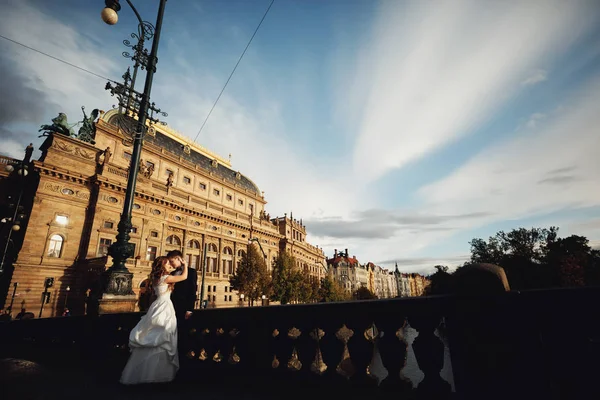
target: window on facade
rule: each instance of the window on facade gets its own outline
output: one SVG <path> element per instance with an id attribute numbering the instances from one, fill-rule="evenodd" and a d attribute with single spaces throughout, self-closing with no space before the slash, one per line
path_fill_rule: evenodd
<path id="1" fill-rule="evenodd" d="M 105 221 L 103 225 L 104 228 L 109 229 L 113 229 L 114 223 L 109 221 Z"/>
<path id="2" fill-rule="evenodd" d="M 213 257 L 210 257 L 206 260 L 208 261 L 207 270 L 210 272 L 214 273 L 218 273 L 218 270 L 217 259 Z"/>
<path id="3" fill-rule="evenodd" d="M 243 205 L 244 203 L 245 202 L 241 199 L 239 199 L 238 202 L 239 205 Z"/>
<path id="4" fill-rule="evenodd" d="M 238 254 L 237 252 L 238 257 L 244 257 L 246 254 L 244 250 L 238 250 Z"/>
<path id="5" fill-rule="evenodd" d="M 173 174 L 174 174 L 173 170 L 167 168 L 165 171 L 165 173 L 167 176 Z"/>
<path id="6" fill-rule="evenodd" d="M 101 238 L 98 250 L 98 255 L 99 257 L 103 257 L 108 255 L 108 250 L 112 243 L 112 239 Z"/>
<path id="7" fill-rule="evenodd" d="M 157 251 L 157 247 L 155 246 L 149 246 L 147 249 L 146 260 L 150 261 L 154 261 L 156 257 Z"/>
<path id="8" fill-rule="evenodd" d="M 232 201 L 233 197 L 231 196 L 233 195 L 227 194 L 226 198 L 228 201 Z"/>
<path id="9" fill-rule="evenodd" d="M 228 287 L 224 287 L 224 290 L 227 294 L 228 290 Z"/>
<path id="10" fill-rule="evenodd" d="M 200 183 L 199 186 L 201 190 L 206 190 L 206 184 L 204 183 Z"/>
<path id="11" fill-rule="evenodd" d="M 233 296 L 229 295 L 229 301 L 232 301 L 232 297 Z"/>
<path id="12" fill-rule="evenodd" d="M 64 215 L 56 215 L 55 220 L 56 223 L 60 225 L 67 225 L 68 221 L 68 217 Z"/>
<path id="13" fill-rule="evenodd" d="M 141 208 L 142 207 L 138 204 L 136 202 L 133 206 L 133 209 L 137 209 L 136 210 Z"/>
<path id="14" fill-rule="evenodd" d="M 232 249 L 229 247 L 224 247 L 223 252 L 224 254 L 228 255 L 232 255 L 233 253 Z"/>
<path id="15" fill-rule="evenodd" d="M 124 152 L 123 155 L 124 158 L 129 161 L 132 159 L 132 154 L 128 152 Z"/>
<path id="16" fill-rule="evenodd" d="M 217 247 L 214 243 L 210 243 L 208 246 L 208 251 L 211 252 L 216 252 L 218 251 Z"/>
<path id="17" fill-rule="evenodd" d="M 166 242 L 167 244 L 171 245 L 175 245 L 180 246 L 181 244 L 181 240 L 175 235 L 171 235 L 167 237 Z"/>
<path id="18" fill-rule="evenodd" d="M 230 275 L 232 275 L 234 273 L 233 268 L 233 260 L 227 260 L 227 270 Z"/>
<path id="19" fill-rule="evenodd" d="M 150 236 L 154 238 L 157 238 L 158 236 L 158 232 L 156 231 L 151 231 Z"/>
<path id="20" fill-rule="evenodd" d="M 216 286 L 213 286 L 213 292 L 216 292 Z"/>
<path id="21" fill-rule="evenodd" d="M 62 252 L 63 242 L 64 240 L 62 236 L 58 235 L 52 235 L 49 241 L 48 250 L 48 257 L 59 258 L 62 256 Z"/>
<path id="22" fill-rule="evenodd" d="M 190 178 L 186 176 L 183 178 L 183 182 L 186 184 L 191 184 L 191 178 Z"/>
<path id="23" fill-rule="evenodd" d="M 188 247 L 194 249 L 199 249 L 200 247 L 200 245 L 198 241 L 196 240 L 192 240 L 188 243 Z"/>
<path id="24" fill-rule="evenodd" d="M 138 228 L 136 227 L 132 227 L 131 232 L 132 233 L 137 234 L 138 230 Z"/>
<path id="25" fill-rule="evenodd" d="M 154 170 L 155 165 L 154 163 L 150 161 L 146 161 L 146 163 L 145 161 L 146 167 L 150 168 L 151 166 Z"/>
<path id="26" fill-rule="evenodd" d="M 226 295 L 224 295 L 224 301 L 227 301 L 228 296 Z"/>
<path id="27" fill-rule="evenodd" d="M 220 196 L 220 191 L 218 189 L 214 189 L 213 192 L 214 195 L 216 196 Z"/>
<path id="28" fill-rule="evenodd" d="M 216 302 L 216 295 L 213 295 L 213 302 Z"/>

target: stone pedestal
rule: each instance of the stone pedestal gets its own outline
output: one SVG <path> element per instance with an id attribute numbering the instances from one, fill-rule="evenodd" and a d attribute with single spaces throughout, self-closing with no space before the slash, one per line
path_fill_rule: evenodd
<path id="1" fill-rule="evenodd" d="M 105 285 L 104 286 L 105 290 L 98 302 L 98 314 L 104 314 L 135 312 L 136 304 L 138 300 L 132 289 L 132 282 L 133 274 L 126 270 L 109 270 L 106 271 L 104 278 Z"/>
<path id="2" fill-rule="evenodd" d="M 102 298 L 98 300 L 99 310 L 99 315 L 106 314 L 136 312 L 137 295 L 118 295 L 104 294 Z"/>

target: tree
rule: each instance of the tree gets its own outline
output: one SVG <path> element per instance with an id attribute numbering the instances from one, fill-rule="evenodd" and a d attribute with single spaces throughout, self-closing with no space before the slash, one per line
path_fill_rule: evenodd
<path id="1" fill-rule="evenodd" d="M 256 246 L 248 245 L 248 250 L 242 259 L 238 268 L 230 279 L 230 283 L 232 287 L 245 295 L 250 306 L 263 295 L 269 295 L 271 288 L 271 280 L 268 273 L 266 263 L 261 253 L 257 250 Z"/>
<path id="2" fill-rule="evenodd" d="M 289 304 L 293 299 L 295 291 L 293 287 L 294 283 L 293 270 L 296 263 L 295 258 L 286 251 L 280 252 L 276 259 L 272 274 L 272 286 L 271 301 L 278 301 L 282 304 Z"/>
<path id="3" fill-rule="evenodd" d="M 350 299 L 344 288 L 338 283 L 329 275 L 323 279 L 319 292 L 319 302 L 327 302 L 344 301 Z"/>
<path id="4" fill-rule="evenodd" d="M 426 287 L 424 291 L 424 295 L 429 295 L 446 294 L 451 292 L 451 283 L 452 275 L 448 272 L 450 267 L 439 265 L 435 265 L 436 272 L 429 277 L 431 283 Z"/>
<path id="5" fill-rule="evenodd" d="M 588 244 L 588 239 L 582 236 L 572 235 L 570 237 L 558 239 L 549 244 L 547 251 L 546 260 L 550 269 L 554 274 L 554 283 L 559 286 L 567 287 L 572 286 L 581 286 L 585 285 L 586 268 L 589 272 L 588 266 L 592 260 L 592 256 L 591 249 Z"/>
<path id="6" fill-rule="evenodd" d="M 564 238 L 558 238 L 558 228 L 551 227 L 547 229 L 535 228 L 529 229 L 521 228 L 513 230 L 507 233 L 501 231 L 486 241 L 478 238 L 471 240 L 471 263 L 490 263 L 501 265 L 505 270 L 512 289 L 526 289 L 565 286 L 576 286 L 600 284 L 600 252 L 591 249 L 588 243 L 588 239 L 582 236 L 574 235 Z"/>
<path id="7" fill-rule="evenodd" d="M 356 290 L 353 294 L 354 299 L 359 300 L 368 300 L 375 299 L 379 298 L 366 287 L 362 286 Z"/>

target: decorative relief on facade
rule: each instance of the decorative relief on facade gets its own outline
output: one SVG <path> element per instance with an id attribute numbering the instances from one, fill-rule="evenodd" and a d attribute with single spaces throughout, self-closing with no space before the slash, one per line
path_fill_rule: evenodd
<path id="1" fill-rule="evenodd" d="M 52 147 L 56 148 L 61 151 L 74 155 L 87 160 L 93 160 L 96 158 L 96 154 L 94 152 L 83 149 L 84 148 L 77 147 L 61 141 L 55 140 Z"/>

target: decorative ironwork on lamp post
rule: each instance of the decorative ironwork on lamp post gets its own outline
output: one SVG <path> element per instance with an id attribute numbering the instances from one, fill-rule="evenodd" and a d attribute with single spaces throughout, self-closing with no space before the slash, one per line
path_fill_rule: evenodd
<path id="1" fill-rule="evenodd" d="M 132 33 L 131 37 L 137 40 L 137 44 L 133 45 L 127 40 L 123 41 L 125 45 L 133 49 L 133 55 L 123 52 L 124 56 L 134 61 L 133 76 L 128 69 L 124 76 L 124 84 L 108 82 L 105 89 L 110 91 L 119 101 L 119 126 L 126 134 L 130 135 L 133 146 L 123 210 L 118 226 L 118 232 L 115 243 L 110 247 L 108 253 L 113 259 L 113 264 L 107 271 L 104 293 L 111 295 L 133 295 L 132 284 L 133 274 L 125 267 L 126 260 L 134 255 L 134 245 L 129 242 L 132 227 L 131 218 L 140 159 L 147 120 L 157 124 L 159 120 L 153 116 L 157 114 L 168 116 L 149 101 L 154 74 L 156 70 L 158 48 L 166 0 L 160 0 L 157 19 L 155 26 L 142 19 L 130 0 L 126 0 L 139 21 L 137 34 Z M 112 25 L 118 21 L 118 12 L 121 8 L 118 0 L 106 0 L 101 16 L 106 23 Z M 139 67 L 146 72 L 145 82 L 143 93 L 137 92 L 134 87 Z M 153 39 L 149 55 L 145 47 L 145 41 Z"/>

